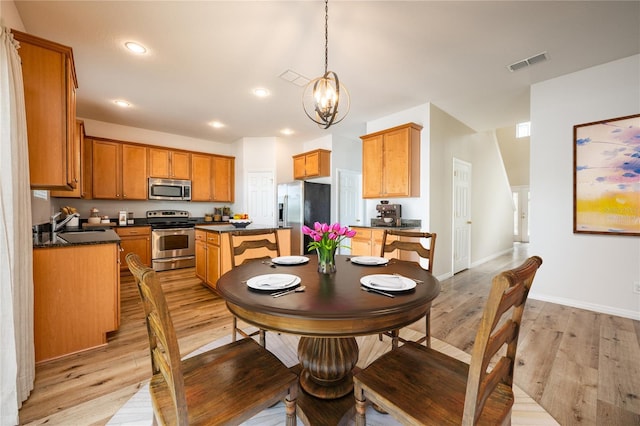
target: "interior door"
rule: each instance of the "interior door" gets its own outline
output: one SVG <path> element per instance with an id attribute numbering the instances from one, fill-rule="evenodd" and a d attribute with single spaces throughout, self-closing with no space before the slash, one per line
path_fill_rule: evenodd
<path id="1" fill-rule="evenodd" d="M 529 227 L 530 195 L 529 186 L 516 186 L 512 188 L 512 193 L 514 205 L 514 242 L 521 242 L 525 243 L 529 242 Z"/>
<path id="2" fill-rule="evenodd" d="M 353 226 L 362 226 L 363 217 L 362 184 L 361 173 L 347 170 L 338 170 L 338 201 L 337 210 L 338 220 L 342 225 Z M 349 248 L 339 248 L 339 254 L 350 254 Z"/>
<path id="3" fill-rule="evenodd" d="M 247 176 L 247 198 L 248 202 L 247 209 L 247 213 L 254 224 L 277 226 L 277 218 L 275 214 L 275 207 L 276 203 L 273 172 L 249 172 Z"/>
<path id="4" fill-rule="evenodd" d="M 454 274 L 470 267 L 471 225 L 471 188 L 472 178 L 471 173 L 472 169 L 471 164 L 454 158 L 453 171 L 453 211 L 454 215 L 453 220 L 453 272 Z"/>

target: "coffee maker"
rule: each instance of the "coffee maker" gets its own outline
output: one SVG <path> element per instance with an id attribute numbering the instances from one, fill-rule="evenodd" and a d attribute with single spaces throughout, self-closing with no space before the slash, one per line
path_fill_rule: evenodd
<path id="1" fill-rule="evenodd" d="M 401 204 L 394 204 L 382 203 L 375 206 L 378 213 L 378 218 L 372 220 L 372 226 L 382 226 L 397 227 L 401 226 Z"/>

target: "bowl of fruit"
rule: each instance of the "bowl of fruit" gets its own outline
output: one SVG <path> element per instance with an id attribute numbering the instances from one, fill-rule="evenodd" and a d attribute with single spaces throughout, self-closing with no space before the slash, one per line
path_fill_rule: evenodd
<path id="1" fill-rule="evenodd" d="M 253 222 L 248 218 L 248 214 L 236 214 L 231 218 L 229 219 L 229 223 L 233 225 L 234 227 L 239 228 L 245 228 L 250 224 Z"/>

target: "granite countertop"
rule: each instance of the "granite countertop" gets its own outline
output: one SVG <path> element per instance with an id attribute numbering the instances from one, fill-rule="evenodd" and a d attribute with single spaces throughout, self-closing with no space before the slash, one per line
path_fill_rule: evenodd
<path id="1" fill-rule="evenodd" d="M 230 224 L 225 224 L 221 223 L 217 225 L 215 224 L 209 224 L 205 225 L 199 224 L 196 225 L 196 229 L 199 229 L 209 231 L 214 231 L 222 233 L 227 232 L 247 230 L 252 230 L 275 229 L 291 229 L 291 227 L 280 227 L 264 225 L 256 224 L 251 224 L 244 228 L 237 228 Z"/>
<path id="2" fill-rule="evenodd" d="M 33 233 L 33 248 L 67 247 L 77 245 L 90 245 L 116 243 L 120 242 L 120 238 L 114 230 L 110 229 L 100 229 L 102 230 L 84 231 L 73 231 L 59 232 L 52 236 L 50 232 Z"/>

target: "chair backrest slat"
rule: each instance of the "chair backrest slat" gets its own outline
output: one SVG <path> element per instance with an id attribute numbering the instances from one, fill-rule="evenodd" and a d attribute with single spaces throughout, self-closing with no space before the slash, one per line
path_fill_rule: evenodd
<path id="1" fill-rule="evenodd" d="M 491 289 L 475 340 L 469 370 L 465 400 L 463 419 L 463 425 L 471 425 L 475 424 L 481 413 L 487 399 L 500 383 L 512 386 L 519 330 L 527 297 L 536 273 L 543 260 L 537 256 L 532 256 L 517 268 L 503 272 L 494 277 Z M 493 359 L 500 351 L 507 344 L 506 352 L 495 362 L 494 368 L 488 368 Z M 510 318 L 502 323 L 503 314 L 510 312 Z M 496 330 L 501 322 L 502 326 Z"/>
<path id="2" fill-rule="evenodd" d="M 234 231 L 229 233 L 229 237 L 231 252 L 231 261 L 232 267 L 247 261 L 264 258 L 280 256 L 280 248 L 276 229 L 264 229 L 262 230 L 256 230 Z"/>
<path id="3" fill-rule="evenodd" d="M 407 252 L 414 252 L 420 257 L 428 261 L 428 267 L 426 268 L 429 272 L 433 272 L 433 263 L 435 251 L 436 233 L 432 233 L 413 231 L 386 229 L 383 236 L 380 256 L 384 257 L 386 253 L 390 253 L 399 250 Z M 419 239 L 428 239 L 428 247 L 424 246 Z M 397 240 L 390 240 L 388 236 L 398 236 Z M 401 238 L 409 238 L 416 240 L 412 241 L 401 240 Z"/>
<path id="4" fill-rule="evenodd" d="M 172 320 L 167 306 L 165 297 L 156 273 L 150 268 L 144 265 L 136 254 L 130 252 L 126 257 L 127 264 L 134 276 L 143 304 L 149 339 L 152 370 L 154 376 L 160 373 L 168 385 L 173 399 L 176 425 L 188 425 L 188 416 L 186 399 L 179 347 Z"/>

